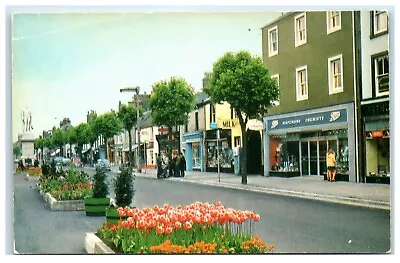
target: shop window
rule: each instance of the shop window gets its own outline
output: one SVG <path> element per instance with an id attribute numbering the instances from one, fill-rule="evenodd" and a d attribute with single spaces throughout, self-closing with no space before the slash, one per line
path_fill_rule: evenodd
<path id="1" fill-rule="evenodd" d="M 235 136 L 234 139 L 234 147 L 240 147 L 241 143 L 241 137 L 239 136 Z"/>
<path id="2" fill-rule="evenodd" d="M 270 148 L 271 146 L 270 152 L 272 155 L 270 159 L 270 169 L 273 171 L 289 172 L 290 171 L 299 171 L 299 141 L 284 141 L 280 138 L 275 138 L 270 140 Z"/>
<path id="3" fill-rule="evenodd" d="M 220 164 L 220 168 L 232 168 L 233 152 L 227 141 L 228 140 L 223 140 L 218 143 L 218 147 L 219 149 L 217 151 L 217 142 L 215 141 L 211 141 L 207 142 L 207 166 L 211 168 L 216 168 L 218 167 L 217 156 L 219 150 Z"/>
<path id="4" fill-rule="evenodd" d="M 373 92 L 378 96 L 382 96 L 389 95 L 389 57 L 387 52 L 382 53 L 378 54 L 372 56 L 372 70 L 373 80 L 372 84 L 373 88 Z"/>
<path id="5" fill-rule="evenodd" d="M 192 145 L 192 153 L 193 165 L 193 169 L 201 169 L 201 152 L 200 143 L 196 142 L 195 141 Z"/>
<path id="6" fill-rule="evenodd" d="M 366 141 L 366 160 L 367 176 L 376 176 L 383 177 L 390 176 L 390 135 L 389 130 L 380 130 L 374 131 L 367 132 Z"/>
<path id="7" fill-rule="evenodd" d="M 269 53 L 268 53 L 270 58 L 271 57 L 278 54 L 278 27 L 276 26 L 268 30 L 268 44 L 269 50 L 268 48 Z"/>
<path id="8" fill-rule="evenodd" d="M 329 95 L 341 92 L 343 92 L 343 62 L 342 55 L 339 55 L 328 59 L 328 68 L 329 88 Z"/>
<path id="9" fill-rule="evenodd" d="M 297 15 L 294 19 L 295 27 L 295 47 L 302 45 L 306 43 L 307 43 L 307 38 L 306 19 L 306 14 L 304 11 L 304 13 Z"/>
<path id="10" fill-rule="evenodd" d="M 337 31 L 341 29 L 341 12 L 339 11 L 328 11 L 326 12 L 327 22 L 327 34 L 329 34 Z"/>

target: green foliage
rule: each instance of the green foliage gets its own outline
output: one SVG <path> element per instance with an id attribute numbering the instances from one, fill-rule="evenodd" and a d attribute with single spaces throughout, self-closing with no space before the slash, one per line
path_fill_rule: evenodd
<path id="1" fill-rule="evenodd" d="M 152 122 L 159 126 L 174 127 L 172 126 L 188 124 L 188 114 L 194 109 L 195 105 L 194 101 L 195 99 L 193 88 L 182 78 L 173 77 L 168 81 L 161 81 L 153 85 L 152 90 L 152 94 L 150 98 L 150 105 L 152 116 Z"/>
<path id="2" fill-rule="evenodd" d="M 91 185 L 88 180 L 87 174 L 78 172 L 73 170 L 67 170 L 65 178 L 58 178 L 51 176 L 45 176 L 43 173 L 43 177 L 40 179 L 38 187 L 41 191 L 50 193 L 55 199 L 60 200 L 81 200 L 87 197 L 92 196 L 92 192 Z"/>
<path id="3" fill-rule="evenodd" d="M 135 193 L 134 186 L 135 177 L 132 172 L 132 168 L 128 167 L 124 168 L 120 168 L 120 171 L 117 176 L 113 179 L 113 183 L 115 194 L 115 201 L 117 205 L 117 206 L 122 207 L 129 206 L 132 202 Z"/>
<path id="4" fill-rule="evenodd" d="M 13 153 L 18 159 L 21 156 L 22 152 L 21 145 L 17 142 L 13 144 Z"/>
<path id="5" fill-rule="evenodd" d="M 93 128 L 94 133 L 98 135 L 102 135 L 105 141 L 110 138 L 122 132 L 122 126 L 120 121 L 117 117 L 116 113 L 112 111 L 103 114 L 99 116 L 94 119 L 92 128 Z"/>
<path id="6" fill-rule="evenodd" d="M 106 172 L 105 168 L 101 167 L 97 167 L 96 169 L 96 173 L 94 174 L 93 193 L 93 197 L 96 198 L 105 198 L 109 192 L 108 186 L 106 182 Z"/>
<path id="7" fill-rule="evenodd" d="M 48 164 L 43 164 L 41 168 L 42 168 L 43 179 L 44 178 L 48 178 L 50 174 L 50 165 Z"/>
<path id="8" fill-rule="evenodd" d="M 36 160 L 34 162 L 34 167 L 39 167 L 39 162 L 40 161 Z"/>
<path id="9" fill-rule="evenodd" d="M 66 142 L 68 142 L 70 144 L 76 144 L 77 142 L 77 138 L 76 129 L 75 127 L 72 127 L 68 128 L 68 129 L 65 134 L 66 136 Z"/>
<path id="10" fill-rule="evenodd" d="M 25 170 L 25 167 L 22 160 L 19 160 L 18 163 L 18 170 L 23 171 Z"/>
<path id="11" fill-rule="evenodd" d="M 122 123 L 123 126 L 125 130 L 132 130 L 132 128 L 136 125 L 137 121 L 137 111 L 136 106 L 130 104 L 126 105 L 125 104 L 121 104 L 118 111 L 117 116 Z M 139 115 L 143 115 L 140 113 L 143 111 L 140 107 L 139 114 Z"/>
<path id="12" fill-rule="evenodd" d="M 53 132 L 52 137 L 52 138 L 54 146 L 58 147 L 62 147 L 66 142 L 66 137 L 64 132 L 59 128 L 58 128 Z"/>
<path id="13" fill-rule="evenodd" d="M 242 113 L 246 116 L 245 123 L 250 119 L 263 117 L 267 112 L 268 108 L 272 106 L 271 102 L 279 98 L 279 89 L 276 81 L 272 79 L 268 70 L 260 57 L 253 57 L 248 51 L 241 51 L 237 53 L 228 52 L 214 63 L 209 83 L 203 90 L 209 95 L 212 102 L 217 103 L 225 101 L 229 103 L 237 112 L 240 119 Z"/>

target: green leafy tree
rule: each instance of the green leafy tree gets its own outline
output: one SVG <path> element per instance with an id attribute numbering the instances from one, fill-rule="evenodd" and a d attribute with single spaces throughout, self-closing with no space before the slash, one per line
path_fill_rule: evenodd
<path id="1" fill-rule="evenodd" d="M 42 158 L 43 160 L 44 146 L 44 138 L 43 140 L 42 136 L 40 136 L 34 140 L 34 147 L 36 150 L 40 149 L 41 151 Z"/>
<path id="2" fill-rule="evenodd" d="M 242 184 L 247 184 L 247 134 L 246 125 L 249 119 L 260 119 L 267 113 L 268 108 L 272 106 L 271 102 L 279 98 L 279 90 L 276 81 L 272 79 L 267 68 L 263 63 L 261 58 L 253 56 L 248 51 L 241 51 L 237 53 L 228 52 L 220 58 L 214 63 L 208 86 L 204 87 L 204 91 L 209 95 L 212 102 L 215 103 L 228 102 L 234 108 L 239 119 L 242 135 L 243 145 L 241 159 L 241 166 Z"/>
<path id="3" fill-rule="evenodd" d="M 94 119 L 93 130 L 94 128 L 94 133 L 97 135 L 102 135 L 103 140 L 103 144 L 105 148 L 106 155 L 108 156 L 106 141 L 116 135 L 123 131 L 122 125 L 120 121 L 117 117 L 117 115 L 114 111 L 110 111 L 103 114 Z"/>
<path id="4" fill-rule="evenodd" d="M 130 167 L 133 167 L 133 160 L 132 143 L 131 132 L 133 128 L 137 123 L 137 110 L 136 106 L 130 104 L 126 105 L 122 103 L 119 107 L 119 110 L 117 114 L 118 117 L 122 123 L 123 128 L 128 132 L 129 140 L 129 163 Z M 139 111 L 139 115 L 141 116 L 143 112 L 142 108 L 140 106 Z"/>
<path id="5" fill-rule="evenodd" d="M 168 127 L 169 141 L 170 143 L 172 139 L 172 127 L 179 125 L 184 125 L 188 123 L 188 114 L 195 108 L 195 97 L 193 89 L 183 78 L 173 77 L 168 81 L 161 81 L 154 84 L 152 88 L 152 94 L 150 98 L 150 106 L 153 123 L 159 126 L 164 126 Z M 171 145 L 169 142 L 168 152 L 171 154 Z"/>
<path id="6" fill-rule="evenodd" d="M 120 168 L 120 171 L 114 179 L 113 177 L 113 183 L 115 195 L 115 201 L 118 207 L 123 207 L 130 206 L 132 202 L 135 192 L 134 186 L 135 184 L 135 177 L 132 172 L 132 168 L 130 167 L 126 167 L 124 168 Z"/>
<path id="7" fill-rule="evenodd" d="M 66 142 L 70 145 L 69 150 L 69 156 L 72 157 L 72 145 L 77 143 L 77 136 L 75 127 L 69 127 L 67 131 L 66 132 Z"/>
<path id="8" fill-rule="evenodd" d="M 63 154 L 62 153 L 62 148 L 65 144 L 65 142 L 66 140 L 64 131 L 59 128 L 58 128 L 53 132 L 52 137 L 53 145 L 58 148 L 60 149 L 59 155 Z"/>
<path id="9" fill-rule="evenodd" d="M 13 145 L 13 154 L 14 154 L 16 159 L 19 159 L 22 153 L 21 145 L 17 142 L 16 141 Z"/>
<path id="10" fill-rule="evenodd" d="M 79 155 L 79 156 L 82 160 L 82 151 L 83 145 L 88 144 L 90 144 L 90 128 L 88 124 L 86 123 L 81 123 L 75 127 L 76 141 L 77 147 L 77 151 Z"/>

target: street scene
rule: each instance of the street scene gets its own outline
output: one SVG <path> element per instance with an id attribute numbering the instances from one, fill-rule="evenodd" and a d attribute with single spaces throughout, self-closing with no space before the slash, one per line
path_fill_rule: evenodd
<path id="1" fill-rule="evenodd" d="M 195 12 L 33 13 L 12 13 L 13 80 L 12 85 L 14 248 L 15 254 L 369 254 L 389 254 L 393 253 L 391 170 L 389 47 L 389 12 L 379 10 L 274 12 L 266 10 L 237 12 Z"/>

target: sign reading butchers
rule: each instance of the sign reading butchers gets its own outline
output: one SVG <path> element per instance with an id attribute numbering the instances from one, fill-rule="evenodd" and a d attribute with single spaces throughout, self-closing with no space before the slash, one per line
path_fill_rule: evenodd
<path id="1" fill-rule="evenodd" d="M 276 119 L 268 120 L 267 124 L 269 130 L 285 129 L 288 128 L 309 126 L 316 125 L 328 124 L 332 123 L 345 122 L 347 121 L 347 113 L 346 109 L 339 109 L 341 110 L 329 111 L 318 113 L 308 114 L 290 117 Z"/>

